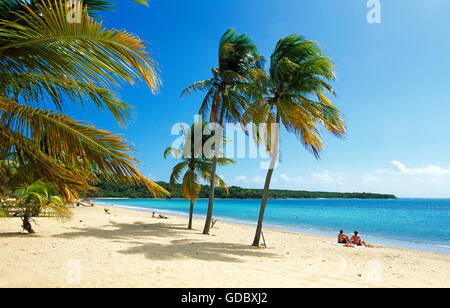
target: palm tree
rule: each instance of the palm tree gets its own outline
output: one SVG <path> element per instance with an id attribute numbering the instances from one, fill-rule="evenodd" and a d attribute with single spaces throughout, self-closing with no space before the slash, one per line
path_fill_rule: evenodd
<path id="1" fill-rule="evenodd" d="M 230 122 L 236 123 L 241 121 L 243 113 L 247 108 L 248 101 L 245 91 L 240 91 L 240 86 L 246 83 L 250 70 L 263 67 L 263 58 L 257 53 L 257 48 L 248 36 L 237 34 L 234 29 L 229 29 L 221 38 L 219 46 L 219 66 L 212 69 L 213 77 L 202 81 L 197 82 L 187 88 L 182 92 L 181 97 L 190 94 L 194 91 L 198 91 L 206 93 L 205 97 L 200 108 L 200 113 L 206 119 L 208 112 L 210 116 L 210 122 L 214 123 L 214 127 L 219 141 L 222 134 L 222 127 L 225 119 Z M 217 143 L 216 152 L 212 163 L 210 192 L 208 208 L 203 234 L 209 234 L 213 212 L 213 207 L 215 188 L 215 181 L 218 158 L 219 145 Z"/>
<path id="2" fill-rule="evenodd" d="M 45 183 L 39 180 L 29 185 L 25 185 L 16 190 L 15 194 L 17 198 L 17 202 L 14 202 L 14 209 L 19 210 L 23 225 L 23 229 L 31 233 L 35 233 L 32 227 L 30 220 L 31 217 L 36 217 L 40 214 L 42 210 L 53 213 L 55 217 L 63 219 L 71 216 L 70 210 L 66 207 L 62 197 L 58 193 L 55 187 L 51 184 Z"/>
<path id="3" fill-rule="evenodd" d="M 272 157 L 271 163 L 267 174 L 256 233 L 254 239 L 253 246 L 259 246 L 265 210 L 268 198 L 271 179 L 279 157 L 279 144 L 280 124 L 283 124 L 287 131 L 295 134 L 306 148 L 319 158 L 319 154 L 324 145 L 320 135 L 320 130 L 318 125 L 322 125 L 326 130 L 339 137 L 345 136 L 346 130 L 343 119 L 338 108 L 334 106 L 325 95 L 329 93 L 336 95 L 329 82 L 335 80 L 335 74 L 334 65 L 331 59 L 325 56 L 320 46 L 315 42 L 307 40 L 303 37 L 295 34 L 279 40 L 271 59 L 271 64 L 269 76 L 261 70 L 252 72 L 254 81 L 253 87 L 261 91 L 260 99 L 256 100 L 248 110 L 244 117 L 246 123 L 252 121 L 256 124 L 255 137 L 264 143 Z M 267 124 L 267 132 L 260 131 L 257 126 L 262 123 Z"/>
<path id="4" fill-rule="evenodd" d="M 173 155 L 175 158 L 183 160 L 175 166 L 170 177 L 170 187 L 174 192 L 182 176 L 181 191 L 182 195 L 186 200 L 190 200 L 190 209 L 188 229 L 192 230 L 192 225 L 194 208 L 194 204 L 201 190 L 201 181 L 211 181 L 211 172 L 214 159 L 210 158 L 208 154 L 204 153 L 199 157 L 196 150 L 197 146 L 201 146 L 202 151 L 206 145 L 209 144 L 214 135 L 202 135 L 201 144 L 196 142 L 195 137 L 196 126 L 201 123 L 192 124 L 190 132 L 183 129 L 183 134 L 186 140 L 183 151 L 176 148 L 170 147 L 165 150 L 164 156 L 166 159 L 168 155 Z M 237 163 L 231 159 L 221 158 L 217 158 L 216 163 L 220 166 L 224 166 Z M 214 181 L 214 185 L 224 189 L 228 192 L 228 188 L 226 184 L 220 177 L 216 175 Z M 202 124 L 201 131 L 204 132 L 207 125 L 204 121 Z M 184 176 L 182 175 L 185 170 Z"/>
<path id="5" fill-rule="evenodd" d="M 134 184 L 144 182 L 155 195 L 168 194 L 160 186 L 144 177 L 137 169 L 138 161 L 131 156 L 134 151 L 130 144 L 119 136 L 65 116 L 62 112 L 67 99 L 81 104 L 92 103 L 99 109 L 108 108 L 122 127 L 126 125 L 131 106 L 119 101 L 115 89 L 123 81 L 134 84 L 136 80 L 143 80 L 155 94 L 159 90 L 160 82 L 155 62 L 149 55 L 142 40 L 124 30 L 106 29 L 90 16 L 97 10 L 109 9 L 110 1 L 85 0 L 79 24 L 67 22 L 65 0 L 50 0 L 14 1 L 0 1 L 0 142 L 0 160 L 18 161 L 21 167 L 31 166 L 38 176 L 48 182 L 55 183 L 61 192 L 71 189 L 78 191 L 89 188 L 89 174 L 96 173 L 111 181 Z M 56 111 L 40 108 L 53 105 Z"/>

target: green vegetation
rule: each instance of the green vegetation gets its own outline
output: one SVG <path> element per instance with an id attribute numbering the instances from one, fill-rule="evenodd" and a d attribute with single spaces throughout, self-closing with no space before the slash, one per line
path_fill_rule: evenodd
<path id="1" fill-rule="evenodd" d="M 269 195 L 269 199 L 316 199 L 320 198 L 327 199 L 396 199 L 396 196 L 387 194 L 359 193 L 344 193 L 322 192 L 295 191 L 291 190 L 275 190 L 271 189 Z M 139 198 L 148 199 L 155 198 L 148 191 L 144 185 L 133 186 L 118 184 L 113 184 L 103 181 L 95 185 L 99 190 L 89 192 L 85 197 L 90 198 L 127 198 L 134 199 Z M 225 189 L 216 188 L 216 198 L 223 199 L 261 199 L 263 189 L 247 189 L 233 186 L 229 188 L 229 195 Z M 156 182 L 162 187 L 170 191 L 172 198 L 183 199 L 181 192 L 181 185 L 176 185 L 176 189 L 172 190 L 167 182 Z M 199 193 L 198 198 L 203 199 L 209 198 L 209 185 L 202 185 Z"/>
<path id="2" fill-rule="evenodd" d="M 7 0 L 0 3 L 0 216 L 9 216 L 12 212 L 22 217 L 24 229 L 33 234 L 30 219 L 44 211 L 53 211 L 54 217 L 66 217 L 70 215 L 66 205 L 72 203 L 78 197 L 155 198 L 168 196 L 170 190 L 173 198 L 183 198 L 191 201 L 190 228 L 194 203 L 197 198 L 209 198 L 209 204 L 203 233 L 207 235 L 216 222 L 212 219 L 214 198 L 235 199 L 262 199 L 259 219 L 253 246 L 259 246 L 267 200 L 279 198 L 337 198 L 392 199 L 392 195 L 361 193 L 342 193 L 270 190 L 270 184 L 279 156 L 280 125 L 297 136 L 300 142 L 317 158 L 324 146 L 320 131 L 324 129 L 339 138 L 346 134 L 345 124 L 338 108 L 334 106 L 327 96 L 336 95 L 330 83 L 335 80 L 334 63 L 323 52 L 319 44 L 297 35 L 289 35 L 279 41 L 271 57 L 269 71 L 265 72 L 264 59 L 250 38 L 231 29 L 221 37 L 218 48 L 218 63 L 209 79 L 194 83 L 182 92 L 182 97 L 193 92 L 205 93 L 199 111 L 205 119 L 209 117 L 215 135 L 222 135 L 222 127 L 225 121 L 246 125 L 255 123 L 253 134 L 271 156 L 272 160 L 263 189 L 230 188 L 216 175 L 217 167 L 228 165 L 235 161 L 220 157 L 220 147 L 213 143 L 214 156 L 195 157 L 192 143 L 190 158 L 182 155 L 178 149 L 168 148 L 164 155 L 175 154 L 180 160 L 173 170 L 169 184 L 164 182 L 156 183 L 143 176 L 137 168 L 139 162 L 132 156 L 135 152 L 131 144 L 120 136 L 66 116 L 63 112 L 66 104 L 70 102 L 83 106 L 91 104 L 100 110 L 108 110 L 120 126 L 126 127 L 132 107 L 119 99 L 118 90 L 124 82 L 132 85 L 141 80 L 154 93 L 158 93 L 161 84 L 156 63 L 151 57 L 143 40 L 128 31 L 104 27 L 96 13 L 110 9 L 113 2 L 104 0 L 83 0 L 83 10 L 76 11 L 76 23 L 67 17 L 74 12 L 63 0 Z M 259 124 L 264 124 L 268 131 L 259 131 Z M 147 6 L 147 0 L 132 0 Z M 204 136 L 203 145 L 213 136 Z M 203 181 L 211 185 L 200 185 Z"/>
<path id="3" fill-rule="evenodd" d="M 247 35 L 239 34 L 233 29 L 229 29 L 220 39 L 218 54 L 218 66 L 212 69 L 213 77 L 202 81 L 197 82 L 185 89 L 182 93 L 182 97 L 196 91 L 205 93 L 206 95 L 201 105 L 199 112 L 206 119 L 209 112 L 211 122 L 217 134 L 219 134 L 225 120 L 236 123 L 238 122 L 242 123 L 242 117 L 248 106 L 251 100 L 244 86 L 249 79 L 251 71 L 255 70 L 262 69 L 264 61 L 262 56 L 258 54 L 257 47 Z M 216 152 L 213 159 L 211 173 L 208 211 L 207 212 L 203 234 L 209 234 L 213 212 L 213 204 L 215 196 L 215 183 L 217 163 L 219 147 L 215 147 Z"/>
<path id="4" fill-rule="evenodd" d="M 211 224 L 211 229 L 213 229 L 218 221 L 217 219 L 212 219 Z"/>
<path id="5" fill-rule="evenodd" d="M 29 185 L 25 185 L 18 188 L 14 193 L 15 201 L 4 202 L 0 212 L 0 216 L 9 217 L 10 215 L 21 217 L 23 223 L 22 228 L 30 233 L 35 233 L 32 227 L 30 220 L 31 217 L 36 217 L 43 213 L 50 215 L 53 217 L 62 219 L 69 218 L 71 215 L 66 203 L 59 193 L 54 185 L 42 182 L 41 179 Z"/>
<path id="6" fill-rule="evenodd" d="M 249 83 L 248 89 L 257 97 L 247 110 L 244 116 L 245 123 L 266 124 L 269 128 L 267 133 L 256 131 L 257 140 L 265 145 L 272 158 L 265 182 L 257 228 L 254 239 L 253 246 L 259 247 L 266 205 L 270 191 L 270 185 L 274 170 L 279 159 L 280 126 L 283 125 L 289 133 L 293 133 L 305 147 L 309 151 L 317 158 L 324 145 L 319 128 L 323 128 L 337 137 L 343 137 L 346 133 L 345 125 L 339 109 L 335 107 L 326 95 L 336 95 L 330 83 L 335 80 L 336 76 L 334 64 L 330 58 L 325 55 L 320 45 L 316 42 L 308 40 L 301 36 L 293 34 L 279 40 L 271 57 L 270 68 L 268 74 L 262 69 L 253 72 L 253 81 Z"/>
<path id="7" fill-rule="evenodd" d="M 164 159 L 171 155 L 177 159 L 182 160 L 173 169 L 170 179 L 170 186 L 172 190 L 176 190 L 178 184 L 182 177 L 181 190 L 181 194 L 185 200 L 190 200 L 190 210 L 188 228 L 191 231 L 193 222 L 194 204 L 199 195 L 201 188 L 200 181 L 211 181 L 214 162 L 220 166 L 224 166 L 237 163 L 233 160 L 224 158 L 218 158 L 214 159 L 208 158 L 208 154 L 203 152 L 200 158 L 196 154 L 199 148 L 196 144 L 195 135 L 196 128 L 200 128 L 203 133 L 208 124 L 204 122 L 197 122 L 190 127 L 190 131 L 187 131 L 182 127 L 185 142 L 183 147 L 183 151 L 169 146 L 164 152 Z M 219 176 L 215 175 L 214 180 L 214 185 L 224 189 L 228 192 L 228 188 L 225 182 Z M 215 134 L 207 135 L 202 135 L 201 149 L 204 149 L 205 145 L 215 137 Z"/>
<path id="8" fill-rule="evenodd" d="M 100 110 L 108 109 L 120 126 L 126 126 L 132 106 L 121 101 L 117 91 L 123 83 L 134 84 L 138 81 L 144 81 L 154 94 L 160 89 L 158 70 L 143 41 L 135 35 L 124 30 L 108 29 L 97 18 L 96 12 L 111 9 L 113 2 L 102 0 L 84 0 L 82 10 L 76 10 L 76 22 L 68 18 L 74 11 L 62 0 L 9 0 L 0 2 L 0 180 L 0 193 L 17 199 L 24 203 L 36 204 L 36 200 L 18 196 L 18 187 L 34 187 L 39 183 L 51 184 L 66 202 L 70 203 L 83 191 L 90 188 L 89 184 L 97 174 L 109 181 L 126 184 L 143 184 L 156 195 L 167 194 L 165 190 L 142 175 L 137 169 L 138 162 L 133 156 L 134 150 L 130 143 L 118 135 L 66 116 L 63 112 L 66 103 L 75 103 L 83 107 L 90 103 Z M 27 218 L 23 225 L 30 233 L 34 232 Z M 134 0 L 146 5 L 146 0 Z M 25 219 L 29 213 L 25 211 Z"/>

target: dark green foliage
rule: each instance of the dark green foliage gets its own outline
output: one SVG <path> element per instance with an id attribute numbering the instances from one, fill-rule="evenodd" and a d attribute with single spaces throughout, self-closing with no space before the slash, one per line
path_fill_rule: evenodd
<path id="1" fill-rule="evenodd" d="M 396 196 L 387 194 L 359 193 L 344 193 L 322 192 L 293 191 L 291 190 L 271 190 L 269 193 L 269 199 L 316 199 L 320 198 L 327 199 L 396 199 Z M 145 186 L 128 186 L 120 184 L 112 184 L 103 181 L 94 186 L 99 188 L 98 190 L 87 194 L 86 197 L 91 198 L 129 198 L 133 199 L 138 198 L 153 198 L 153 194 L 149 193 Z M 221 199 L 261 199 L 263 189 L 248 189 L 237 187 L 229 187 L 229 193 L 227 196 L 225 189 L 216 188 L 216 198 Z M 168 183 L 162 182 L 158 182 L 159 185 L 171 192 L 173 198 L 179 199 L 183 198 L 181 194 L 181 185 L 178 185 L 176 191 L 171 190 Z M 202 185 L 199 197 L 201 199 L 207 199 L 209 196 L 209 185 Z"/>

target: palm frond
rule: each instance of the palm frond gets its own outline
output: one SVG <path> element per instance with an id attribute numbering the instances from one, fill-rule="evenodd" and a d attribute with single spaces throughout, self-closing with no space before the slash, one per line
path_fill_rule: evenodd
<path id="1" fill-rule="evenodd" d="M 186 200 L 195 199 L 197 198 L 199 194 L 201 189 L 201 185 L 199 183 L 199 178 L 196 173 L 194 169 L 188 169 L 183 178 L 182 185 L 182 195 Z"/>
<path id="2" fill-rule="evenodd" d="M 176 189 L 176 185 L 178 184 L 181 177 L 181 173 L 186 169 L 189 168 L 189 164 L 186 162 L 180 162 L 174 167 L 171 174 L 169 183 L 172 190 L 174 190 Z"/>
<path id="3" fill-rule="evenodd" d="M 244 115 L 244 123 L 255 123 L 253 132 L 255 140 L 266 145 L 266 149 L 270 154 L 273 141 L 271 135 L 272 127 L 275 122 L 275 112 L 279 115 L 282 123 L 288 132 L 294 133 L 308 150 L 318 158 L 320 152 L 324 146 L 318 125 L 322 124 L 328 131 L 339 137 L 345 135 L 346 131 L 344 121 L 338 108 L 333 105 L 330 99 L 326 97 L 326 93 L 336 94 L 328 81 L 333 81 L 336 77 L 334 64 L 330 58 L 325 56 L 320 46 L 315 42 L 308 40 L 301 36 L 294 34 L 284 38 L 279 41 L 271 58 L 270 79 L 265 78 L 264 73 L 257 70 L 251 73 L 254 88 L 260 89 L 260 97 L 255 99 Z M 267 130 L 262 130 L 257 126 L 261 123 L 267 123 Z M 317 101 L 310 99 L 313 95 L 317 96 Z"/>
<path id="4" fill-rule="evenodd" d="M 235 165 L 238 163 L 235 160 L 226 158 L 218 158 L 217 161 L 217 165 L 220 166 L 224 166 Z"/>
<path id="5" fill-rule="evenodd" d="M 211 79 L 207 79 L 202 81 L 197 82 L 189 86 L 183 90 L 180 97 L 183 98 L 183 97 L 191 94 L 194 92 L 207 92 L 213 87 L 214 83 L 215 80 L 212 77 Z"/>
<path id="6" fill-rule="evenodd" d="M 58 111 L 62 111 L 62 107 L 67 99 L 77 102 L 84 106 L 85 102 L 89 101 L 93 102 L 95 106 L 101 110 L 106 106 L 111 112 L 119 123 L 124 126 L 129 117 L 132 106 L 124 103 L 120 101 L 112 90 L 87 83 L 55 76 L 45 73 L 38 74 L 26 72 L 24 73 L 9 73 L 0 75 L 0 89 L 2 89 L 4 96 L 10 97 L 14 96 L 28 106 L 41 105 L 48 105 L 42 103 L 48 98 L 56 107 Z"/>
<path id="7" fill-rule="evenodd" d="M 158 185 L 144 177 L 136 168 L 138 161 L 131 156 L 133 149 L 129 143 L 119 136 L 103 130 L 99 130 L 90 125 L 72 119 L 64 115 L 19 104 L 4 98 L 0 101 L 1 121 L 17 136 L 27 136 L 32 139 L 34 144 L 39 145 L 40 153 L 33 151 L 37 156 L 44 160 L 51 158 L 61 168 L 65 166 L 72 170 L 89 170 L 101 174 L 106 180 L 136 184 L 144 182 L 155 195 L 168 193 Z M 23 144 L 11 144 L 28 155 L 26 148 L 22 148 Z"/>
<path id="8" fill-rule="evenodd" d="M 206 181 L 209 182 L 211 181 L 211 175 L 212 161 L 210 160 L 206 160 L 202 161 L 197 161 L 196 166 L 201 178 Z M 227 184 L 226 184 L 224 180 L 219 177 L 221 176 L 215 175 L 215 185 L 218 187 L 226 189 L 227 193 L 229 193 Z M 235 164 L 236 162 L 232 160 L 224 160 L 223 158 L 222 163 L 224 165 Z"/>
<path id="9" fill-rule="evenodd" d="M 165 151 L 164 153 L 164 157 L 166 160 L 168 156 L 171 155 L 175 158 L 178 159 L 182 157 L 183 153 L 183 152 L 176 148 L 172 147 L 168 147 Z"/>
<path id="10" fill-rule="evenodd" d="M 14 12 L 20 22 L 0 20 L 0 53 L 3 57 L 0 67 L 0 74 L 15 71 L 41 72 L 45 71 L 75 80 L 81 80 L 87 83 L 98 83 L 105 86 L 111 84 L 116 85 L 119 79 L 133 84 L 135 79 L 143 79 L 154 92 L 158 91 L 160 82 L 155 62 L 149 55 L 143 42 L 135 36 L 122 30 L 108 30 L 103 27 L 101 22 L 94 21 L 88 14 L 87 5 L 82 11 L 80 23 L 68 23 L 67 19 L 64 1 L 60 0 L 53 1 L 43 1 L 36 4 L 39 9 L 39 13 L 29 6 L 25 6 L 26 12 Z"/>
<path id="11" fill-rule="evenodd" d="M 45 154 L 40 147 L 36 145 L 33 141 L 22 135 L 12 131 L 0 123 L 0 140 L 2 144 L 0 156 L 1 159 L 12 158 L 18 160 L 23 166 L 26 159 L 33 168 L 33 171 L 40 177 L 44 178 L 53 183 L 64 183 L 78 189 L 89 188 L 87 184 L 87 179 L 85 176 L 67 168 L 63 165 L 51 157 Z"/>
<path id="12" fill-rule="evenodd" d="M 206 94 L 199 111 L 206 119 L 208 114 L 211 122 L 222 124 L 223 118 L 220 118 L 222 113 L 227 121 L 236 122 L 240 122 L 246 103 L 247 94 L 243 91 L 244 87 L 240 87 L 237 85 L 247 83 L 250 76 L 250 72 L 254 69 L 262 69 L 265 60 L 258 54 L 257 47 L 247 35 L 239 34 L 233 29 L 229 29 L 222 36 L 219 43 L 219 67 L 212 69 L 213 77 L 206 82 L 202 81 L 194 84 L 186 89 L 182 95 L 190 94 L 193 91 L 201 91 L 206 93 Z"/>

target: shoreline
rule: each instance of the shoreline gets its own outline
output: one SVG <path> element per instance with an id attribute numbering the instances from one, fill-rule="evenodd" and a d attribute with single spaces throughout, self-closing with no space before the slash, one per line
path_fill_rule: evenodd
<path id="1" fill-rule="evenodd" d="M 396 239 L 381 236 L 365 235 L 365 240 L 370 244 L 379 246 L 404 249 L 408 249 L 414 251 L 425 252 L 442 255 L 450 255 L 447 251 L 448 247 L 437 244 L 415 241 Z M 327 238 L 333 241 L 335 240 L 334 234 L 332 231 L 318 228 L 302 228 L 266 223 L 264 229 L 270 229 L 276 231 L 294 232 L 303 235 L 314 235 Z M 153 208 L 143 208 L 135 206 L 129 206 L 113 204 L 106 204 L 96 203 L 97 199 L 91 199 L 96 206 L 118 208 L 127 210 L 131 210 L 139 212 L 159 212 L 165 215 L 169 215 L 179 217 L 188 217 L 189 213 Z M 215 218 L 225 223 L 256 227 L 256 223 L 255 222 L 236 219 L 228 217 L 224 217 L 216 216 Z M 147 199 L 131 199 L 127 198 L 123 199 L 106 199 L 102 198 L 101 200 L 149 200 Z M 202 215 L 194 215 L 194 219 L 204 220 L 206 216 Z M 219 200 L 231 200 L 229 199 L 216 199 Z M 161 201 L 166 199 L 157 199 Z M 178 200 L 185 200 L 183 199 L 175 199 Z"/>
<path id="2" fill-rule="evenodd" d="M 450 287 L 450 256 L 390 247 L 378 246 L 371 248 L 345 248 L 334 244 L 326 237 L 267 229 L 264 234 L 269 248 L 255 248 L 250 246 L 254 233 L 254 227 L 228 223 L 219 221 L 208 237 L 202 234 L 203 220 L 194 219 L 194 230 L 187 230 L 187 218 L 172 217 L 168 220 L 152 219 L 151 213 L 96 205 L 91 208 L 73 208 L 74 217 L 65 223 L 38 217 L 35 236 L 21 232 L 19 218 L 0 219 L 0 287 L 140 287 L 163 288 L 283 288 L 328 287 L 337 288 L 366 287 Z M 104 213 L 106 208 L 110 209 L 110 214 Z"/>
<path id="3" fill-rule="evenodd" d="M 269 200 L 390 200 L 409 199 L 407 198 L 378 198 L 380 199 L 372 198 L 269 198 Z M 107 198 L 99 197 L 94 198 L 83 198 L 86 200 L 186 200 L 183 198 L 125 198 L 105 197 Z M 247 198 L 243 199 L 231 198 L 214 198 L 214 200 L 234 200 L 238 201 L 243 200 L 262 200 L 259 198 Z M 198 198 L 195 200 L 209 200 L 209 198 Z M 446 200 L 445 198 L 442 199 Z"/>

